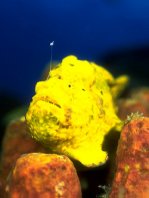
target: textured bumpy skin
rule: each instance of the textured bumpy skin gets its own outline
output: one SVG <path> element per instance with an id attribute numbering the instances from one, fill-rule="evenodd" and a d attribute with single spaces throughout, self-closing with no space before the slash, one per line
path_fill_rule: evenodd
<path id="1" fill-rule="evenodd" d="M 79 161 L 84 165 L 88 167 L 98 166 L 106 161 L 107 157 L 107 153 L 102 150 L 102 145 L 105 135 L 113 128 L 117 127 L 121 122 L 115 113 L 116 109 L 114 105 L 114 100 L 117 96 L 124 88 L 128 80 L 127 76 L 122 76 L 116 79 L 105 69 L 91 62 L 79 60 L 74 56 L 65 57 L 60 64 L 50 72 L 50 76 L 46 81 L 38 82 L 36 85 L 36 93 L 27 112 L 26 117 L 27 122 L 30 129 L 31 136 L 51 149 L 54 153 L 61 153 Z"/>
<path id="2" fill-rule="evenodd" d="M 122 130 L 121 135 L 118 146 L 116 160 L 117 164 L 115 176 L 113 183 L 111 192 L 109 196 L 109 198 L 149 198 L 149 118 L 147 117 L 142 117 L 137 114 L 133 114 L 133 117 L 131 114 L 131 119 L 125 125 Z"/>
<path id="3" fill-rule="evenodd" d="M 76 171 L 74 167 L 72 162 L 65 156 L 53 154 L 33 153 L 23 155 L 17 159 L 15 166 L 7 180 L 6 191 L 7 198 L 64 198 L 81 198 L 81 189 L 79 179 Z"/>

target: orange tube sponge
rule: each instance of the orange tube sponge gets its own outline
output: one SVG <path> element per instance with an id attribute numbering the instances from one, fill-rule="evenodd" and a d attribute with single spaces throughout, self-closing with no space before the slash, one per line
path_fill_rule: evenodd
<path id="1" fill-rule="evenodd" d="M 140 118 L 134 115 L 130 121 L 130 122 L 126 124 L 123 128 L 120 139 L 117 152 L 117 168 L 110 196 L 110 198 L 120 198 L 118 197 L 127 198 L 148 198 L 149 196 L 149 118 L 145 117 L 140 117 Z"/>
<path id="2" fill-rule="evenodd" d="M 23 119 L 16 120 L 11 122 L 7 127 L 2 144 L 1 164 L 2 168 L 2 176 L 5 180 L 8 175 L 12 167 L 15 163 L 18 158 L 23 154 L 35 152 L 47 152 L 47 151 L 42 145 L 35 141 L 29 136 L 28 131 L 25 120 L 22 118 Z"/>
<path id="3" fill-rule="evenodd" d="M 67 158 L 68 157 L 52 154 L 31 153 L 33 154 L 28 154 L 24 155 L 17 160 L 14 168 L 10 176 L 8 185 L 6 186 L 6 190 L 9 198 L 81 198 L 81 192 L 79 180 L 75 169 L 72 162 Z"/>

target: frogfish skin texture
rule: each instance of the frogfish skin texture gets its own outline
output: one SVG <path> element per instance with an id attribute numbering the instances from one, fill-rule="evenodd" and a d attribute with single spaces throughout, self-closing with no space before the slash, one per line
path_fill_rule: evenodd
<path id="1" fill-rule="evenodd" d="M 79 60 L 74 56 L 67 56 L 55 68 L 50 71 L 49 77 L 46 81 L 37 82 L 35 90 L 35 95 L 31 102 L 26 116 L 26 120 L 29 127 L 31 136 L 38 141 L 42 143 L 49 148 L 55 153 L 59 153 L 77 160 L 85 166 L 90 167 L 94 167 L 105 163 L 107 159 L 107 153 L 101 149 L 106 134 L 112 129 L 117 127 L 122 123 L 116 114 L 116 107 L 114 103 L 115 99 L 124 88 L 128 80 L 127 76 L 121 76 L 115 79 L 106 69 L 91 62 L 84 60 Z"/>

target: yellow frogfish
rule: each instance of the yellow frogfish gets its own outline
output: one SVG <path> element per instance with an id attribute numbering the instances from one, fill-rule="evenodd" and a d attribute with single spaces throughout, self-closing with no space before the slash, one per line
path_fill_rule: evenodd
<path id="1" fill-rule="evenodd" d="M 77 57 L 71 55 L 66 57 L 54 68 L 50 72 L 49 77 L 46 81 L 37 82 L 35 90 L 36 94 L 33 98 L 26 115 L 26 120 L 29 127 L 31 136 L 36 140 L 42 143 L 53 152 L 65 155 L 73 159 L 78 161 L 86 167 L 93 167 L 98 166 L 106 162 L 107 158 L 107 153 L 101 149 L 106 134 L 112 129 L 117 128 L 121 125 L 121 121 L 116 114 L 116 110 L 115 99 L 124 88 L 128 80 L 128 76 L 121 76 L 116 79 L 104 68 L 86 60 L 78 60 Z"/>

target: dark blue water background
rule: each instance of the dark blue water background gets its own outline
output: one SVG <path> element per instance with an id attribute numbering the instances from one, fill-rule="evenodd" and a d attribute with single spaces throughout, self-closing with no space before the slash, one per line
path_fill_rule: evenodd
<path id="1" fill-rule="evenodd" d="M 147 0 L 91 0 L 51 0 L 0 0 L 0 91 L 13 95 L 21 100 L 25 103 L 30 101 L 31 97 L 34 93 L 34 86 L 37 80 L 38 81 L 45 66 L 50 60 L 50 53 L 49 42 L 54 40 L 55 44 L 53 50 L 53 59 L 60 60 L 65 56 L 71 54 L 77 55 L 79 58 L 92 60 L 104 64 L 104 57 L 111 53 L 116 53 L 122 50 L 128 51 L 133 49 L 148 48 L 149 44 L 149 1 Z M 148 65 L 142 67 L 142 72 L 146 73 L 149 69 Z M 123 66 L 119 65 L 119 70 L 125 71 L 126 62 Z M 132 64 L 129 70 L 134 70 L 136 66 Z"/>

